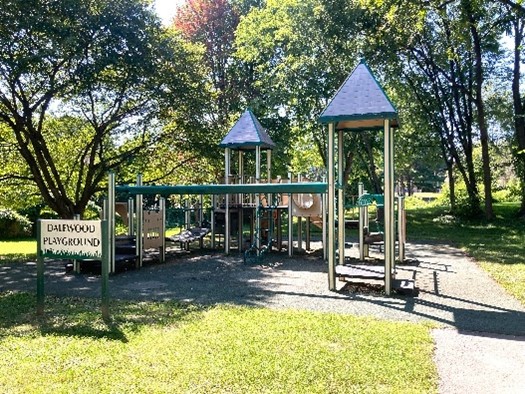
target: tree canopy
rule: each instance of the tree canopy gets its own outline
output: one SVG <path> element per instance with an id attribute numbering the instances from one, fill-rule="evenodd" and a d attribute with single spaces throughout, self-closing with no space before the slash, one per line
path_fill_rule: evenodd
<path id="1" fill-rule="evenodd" d="M 0 120 L 2 124 L 2 146 L 19 155 L 26 166 L 4 167 L 2 179 L 24 179 L 36 185 L 45 203 L 62 217 L 70 217 L 83 211 L 109 170 L 117 169 L 133 160 L 162 135 L 158 117 L 165 111 L 186 111 L 194 102 L 191 96 L 201 80 L 192 63 L 194 56 L 176 35 L 169 35 L 163 30 L 147 4 L 139 0 L 75 0 L 42 2 L 37 0 L 11 0 L 4 2 L 0 16 L 0 73 Z M 63 166 L 64 156 L 69 159 L 68 165 Z"/>
<path id="2" fill-rule="evenodd" d="M 120 181 L 131 181 L 136 171 L 146 172 L 149 183 L 170 180 L 180 182 L 210 181 L 222 174 L 222 156 L 217 144 L 245 108 L 250 107 L 277 144 L 274 163 L 280 173 L 291 170 L 320 175 L 325 161 L 326 132 L 316 119 L 356 63 L 364 57 L 400 111 L 402 128 L 397 132 L 396 164 L 398 180 L 407 186 L 416 182 L 421 188 L 433 187 L 447 174 L 451 206 L 455 208 L 455 184 L 459 181 L 466 186 L 468 212 L 491 217 L 492 189 L 499 186 L 494 168 L 497 152 L 509 150 L 520 185 L 522 209 L 525 213 L 525 132 L 522 60 L 525 7 L 519 1 L 441 0 L 219 0 L 185 0 L 169 28 L 162 27 L 145 0 L 90 0 L 39 1 L 6 0 L 0 15 L 0 145 L 2 165 L 0 179 L 9 196 L 28 195 L 27 204 L 40 199 L 64 218 L 83 211 L 109 170 L 117 170 Z M 345 184 L 354 185 L 356 180 L 364 180 L 369 190 L 381 191 L 382 133 L 345 134 Z M 513 38 L 504 45 L 506 35 Z"/>

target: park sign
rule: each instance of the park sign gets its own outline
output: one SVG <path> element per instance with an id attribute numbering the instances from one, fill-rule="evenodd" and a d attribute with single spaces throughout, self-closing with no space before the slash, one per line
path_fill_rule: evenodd
<path id="1" fill-rule="evenodd" d="M 44 257 L 63 259 L 95 259 L 101 261 L 101 268 L 102 316 L 106 322 L 109 318 L 109 293 L 108 284 L 109 260 L 108 249 L 109 241 L 107 237 L 108 231 L 107 220 L 96 220 L 88 221 L 55 219 L 57 220 L 39 219 L 37 225 L 37 314 L 42 315 L 44 311 Z"/>
<path id="2" fill-rule="evenodd" d="M 83 221 L 77 220 L 39 220 L 38 254 L 43 257 L 75 259 L 102 259 L 102 221 L 98 220 Z"/>

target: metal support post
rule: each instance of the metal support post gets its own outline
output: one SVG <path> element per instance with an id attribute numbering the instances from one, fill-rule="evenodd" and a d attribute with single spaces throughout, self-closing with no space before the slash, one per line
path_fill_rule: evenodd
<path id="1" fill-rule="evenodd" d="M 109 241 L 108 245 L 109 259 L 109 266 L 110 272 L 114 273 L 116 271 L 115 260 L 115 175 L 113 172 L 109 172 L 108 179 L 108 200 L 107 209 L 108 217 L 107 215 L 108 225 L 108 235 Z"/>
<path id="2" fill-rule="evenodd" d="M 128 224 L 127 222 L 128 228 L 128 236 L 133 237 L 134 233 L 134 217 L 135 213 L 134 206 L 134 201 L 132 197 L 130 197 L 129 196 L 127 205 L 128 209 Z"/>
<path id="3" fill-rule="evenodd" d="M 360 260 L 364 260 L 365 256 L 364 232 L 365 224 L 365 207 L 360 205 L 359 206 L 359 250 Z M 362 182 L 358 182 L 358 199 L 363 196 L 364 192 L 364 186 Z"/>
<path id="4" fill-rule="evenodd" d="M 216 227 L 215 216 L 216 200 L 216 196 L 214 193 L 211 197 L 211 214 L 210 212 L 211 220 L 211 248 L 214 249 L 215 247 L 215 239 Z"/>
<path id="5" fill-rule="evenodd" d="M 143 200 L 143 194 L 137 194 L 136 197 L 136 252 L 136 268 L 141 268 L 143 261 L 143 224 L 144 217 Z M 138 174 L 136 182 L 137 186 L 142 186 L 142 174 Z"/>
<path id="6" fill-rule="evenodd" d="M 166 261 L 166 235 L 165 237 L 166 231 L 166 200 L 164 197 L 160 197 L 159 202 L 159 209 L 161 213 L 161 228 L 160 233 L 161 241 L 161 245 L 160 262 L 163 263 Z"/>
<path id="7" fill-rule="evenodd" d="M 393 151 L 393 130 L 390 126 L 390 122 L 387 118 L 384 122 L 384 200 L 385 222 L 384 236 L 385 244 L 385 291 L 387 295 L 391 294 L 392 271 L 394 266 L 395 254 L 395 249 L 394 234 L 395 230 L 394 215 L 394 200 L 393 196 L 394 184 Z"/>
<path id="8" fill-rule="evenodd" d="M 402 263 L 405 259 L 405 254 L 406 232 L 406 223 L 405 204 L 405 200 L 404 196 L 398 196 L 398 247 L 399 261 Z"/>
<path id="9" fill-rule="evenodd" d="M 310 218 L 309 216 L 305 218 L 305 249 L 309 251 L 310 249 L 311 251 L 311 236 L 310 238 L 311 232 L 311 216 Z"/>
<path id="10" fill-rule="evenodd" d="M 338 215 L 338 243 L 339 257 L 338 264 L 343 266 L 345 259 L 345 213 L 344 172 L 343 166 L 344 156 L 344 139 L 343 130 L 338 130 L 338 165 L 337 163 L 338 171 L 338 207 L 337 211 Z"/>
<path id="11" fill-rule="evenodd" d="M 328 128 L 328 196 L 327 200 L 328 204 L 328 268 L 329 290 L 334 291 L 336 290 L 335 275 L 335 185 L 334 162 L 334 135 L 335 123 L 329 123 Z"/>
<path id="12" fill-rule="evenodd" d="M 327 194 L 323 192 L 322 197 L 322 230 L 322 234 L 323 256 L 323 261 L 327 261 L 328 252 L 327 235 Z M 326 183 L 326 176 L 324 176 L 323 179 L 323 183 Z"/>
<path id="13" fill-rule="evenodd" d="M 225 228 L 224 241 L 225 253 L 228 254 L 230 253 L 230 203 L 229 194 L 225 194 Z M 225 147 L 225 184 L 229 184 L 230 168 L 230 149 Z"/>
<path id="14" fill-rule="evenodd" d="M 257 255 L 261 254 L 260 253 L 261 247 L 261 238 L 262 234 L 261 223 L 261 211 L 260 213 L 261 205 L 261 197 L 259 193 L 256 193 L 255 197 L 256 209 L 256 243 Z M 260 184 L 260 180 L 261 174 L 260 172 L 261 168 L 261 147 L 256 145 L 256 177 L 255 182 Z"/>

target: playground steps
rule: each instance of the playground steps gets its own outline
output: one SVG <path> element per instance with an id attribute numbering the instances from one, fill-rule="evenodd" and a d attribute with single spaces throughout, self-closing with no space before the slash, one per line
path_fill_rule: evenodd
<path id="1" fill-rule="evenodd" d="M 364 265 L 346 264 L 344 265 L 336 265 L 335 269 L 336 271 L 336 275 L 343 277 L 354 278 L 371 279 L 384 280 L 385 277 L 384 266 L 374 265 Z"/>
<path id="2" fill-rule="evenodd" d="M 338 277 L 371 280 L 385 280 L 385 271 L 384 266 L 360 264 L 347 264 L 343 265 L 336 265 L 335 270 Z M 392 287 L 398 294 L 412 296 L 416 294 L 417 292 L 415 285 L 415 281 L 412 279 L 394 279 L 392 282 Z"/>
<path id="3" fill-rule="evenodd" d="M 415 286 L 415 281 L 412 279 L 394 279 L 392 283 L 392 288 L 399 294 L 404 295 L 413 296 L 417 295 L 417 290 Z"/>

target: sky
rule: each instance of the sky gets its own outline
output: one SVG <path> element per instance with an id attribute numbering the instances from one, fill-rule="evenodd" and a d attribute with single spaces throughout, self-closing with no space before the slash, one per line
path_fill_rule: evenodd
<path id="1" fill-rule="evenodd" d="M 154 0 L 155 8 L 157 13 L 162 20 L 165 25 L 169 24 L 172 18 L 174 17 L 177 7 L 185 1 L 183 0 Z"/>

